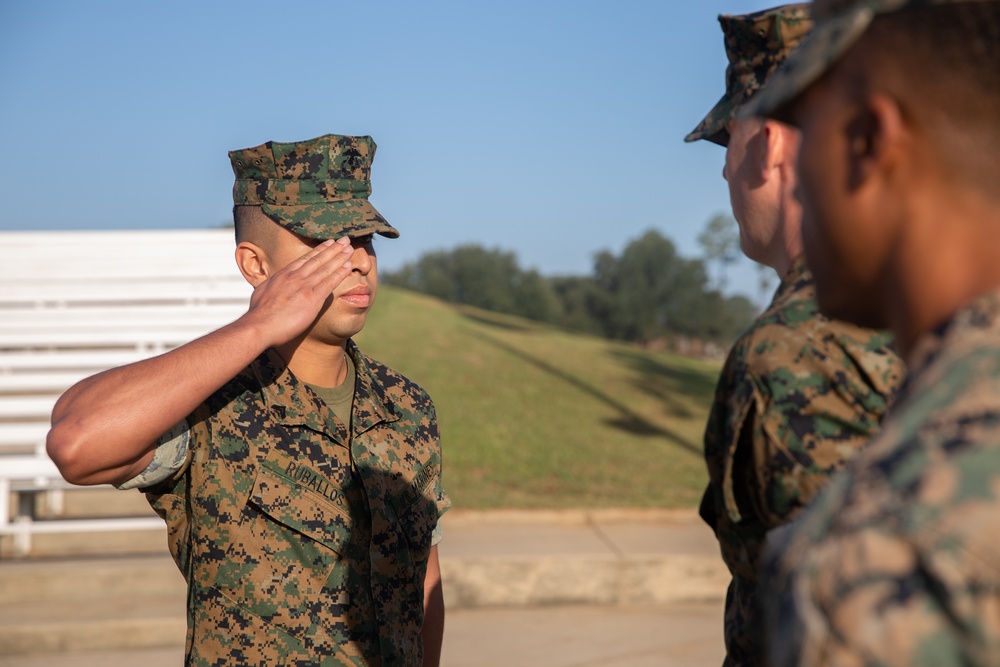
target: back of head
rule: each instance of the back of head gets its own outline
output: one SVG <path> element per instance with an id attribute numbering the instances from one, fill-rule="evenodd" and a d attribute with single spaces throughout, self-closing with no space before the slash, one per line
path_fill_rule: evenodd
<path id="1" fill-rule="evenodd" d="M 236 205 L 233 209 L 233 215 L 236 244 L 249 243 L 265 248 L 269 246 L 277 223 L 264 214 L 260 206 Z"/>
<path id="2" fill-rule="evenodd" d="M 832 72 L 858 94 L 885 92 L 895 99 L 910 123 L 932 147 L 944 170 L 952 172 L 966 185 L 984 187 L 995 194 L 1000 171 L 1000 0 L 817 0 L 814 4 L 815 28 L 755 99 L 742 109 L 740 116 L 765 115 L 782 119 L 787 108 L 815 83 Z"/>
<path id="3" fill-rule="evenodd" d="M 704 139 L 725 147 L 729 142 L 728 126 L 742 108 L 757 92 L 797 46 L 812 26 L 808 3 L 796 3 L 742 15 L 720 15 L 719 20 L 723 32 L 725 48 L 729 62 L 726 71 L 726 93 L 694 130 L 685 137 L 686 143 Z"/>
<path id="4" fill-rule="evenodd" d="M 909 121 L 931 147 L 941 173 L 952 179 L 1000 197 L 1000 21 L 1000 2 L 991 0 L 918 6 L 877 16 L 845 60 L 845 76 L 853 77 L 859 86 L 889 93 L 896 99 Z"/>

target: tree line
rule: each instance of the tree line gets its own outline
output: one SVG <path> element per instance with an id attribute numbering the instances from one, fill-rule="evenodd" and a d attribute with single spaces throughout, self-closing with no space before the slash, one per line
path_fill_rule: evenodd
<path id="1" fill-rule="evenodd" d="M 710 281 L 705 260 L 681 257 L 672 241 L 653 229 L 630 242 L 618 256 L 607 250 L 596 254 L 591 275 L 546 277 L 532 269 L 522 269 L 514 253 L 470 244 L 426 253 L 418 259 L 382 276 L 385 282 L 453 302 L 522 317 L 590 334 L 643 344 L 667 344 L 677 348 L 680 342 L 695 340 L 727 347 L 751 322 L 759 309 L 746 296 L 726 296 Z"/>
<path id="2" fill-rule="evenodd" d="M 713 286 L 703 260 L 681 257 L 672 241 L 653 229 L 629 243 L 618 256 L 607 250 L 596 255 L 591 275 L 546 277 L 531 269 L 521 269 L 514 253 L 472 244 L 423 254 L 419 259 L 381 277 L 385 282 L 452 302 L 522 317 L 586 333 L 643 344 L 665 344 L 679 347 L 679 342 L 695 340 L 727 347 L 749 324 L 759 309 L 745 296 L 726 296 Z"/>

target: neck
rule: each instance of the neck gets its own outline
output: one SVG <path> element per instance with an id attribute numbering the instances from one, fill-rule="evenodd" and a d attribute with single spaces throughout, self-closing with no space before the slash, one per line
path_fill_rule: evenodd
<path id="1" fill-rule="evenodd" d="M 347 374 L 346 351 L 346 341 L 335 344 L 331 344 L 300 338 L 275 348 L 293 374 L 301 381 L 321 387 L 336 387 L 343 383 Z"/>
<path id="2" fill-rule="evenodd" d="M 776 272 L 779 279 L 783 279 L 788 273 L 796 259 L 803 254 L 804 250 L 801 233 L 802 209 L 794 195 L 794 181 L 790 181 L 790 185 L 783 187 L 778 212 L 778 223 L 772 251 L 772 261 L 768 263 Z"/>
<path id="3" fill-rule="evenodd" d="M 1000 206 L 994 201 L 974 196 L 949 196 L 930 201 L 922 198 L 910 211 L 910 219 L 887 271 L 885 300 L 888 323 L 896 337 L 896 343 L 904 359 L 909 359 L 916 343 L 921 336 L 952 317 L 963 305 L 982 294 L 1000 288 Z"/>

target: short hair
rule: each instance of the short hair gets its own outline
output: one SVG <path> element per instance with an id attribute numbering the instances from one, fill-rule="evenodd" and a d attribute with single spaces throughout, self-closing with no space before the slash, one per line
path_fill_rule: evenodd
<path id="1" fill-rule="evenodd" d="M 273 235 L 275 223 L 270 217 L 265 214 L 260 205 L 234 205 L 233 210 L 233 215 L 235 235 L 235 240 L 237 245 L 243 242 L 249 242 L 264 247 Z"/>
<path id="2" fill-rule="evenodd" d="M 962 173 L 963 181 L 995 190 L 1000 171 L 1000 2 L 981 0 L 919 7 L 878 15 L 858 43 L 855 50 L 864 54 L 854 71 L 866 71 L 900 98 L 904 113 L 927 127 L 928 133 L 948 167 Z"/>

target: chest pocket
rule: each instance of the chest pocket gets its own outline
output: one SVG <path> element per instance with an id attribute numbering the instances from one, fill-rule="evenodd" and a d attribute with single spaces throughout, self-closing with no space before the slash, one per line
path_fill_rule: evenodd
<path id="1" fill-rule="evenodd" d="M 215 588 L 243 608 L 294 635 L 313 635 L 320 626 L 333 627 L 347 613 L 350 604 L 348 582 L 350 572 L 342 555 L 349 549 L 353 524 L 346 507 L 336 504 L 340 493 L 324 480 L 305 474 L 294 475 L 266 460 L 259 468 L 250 493 L 241 514 L 241 521 L 216 576 Z"/>

